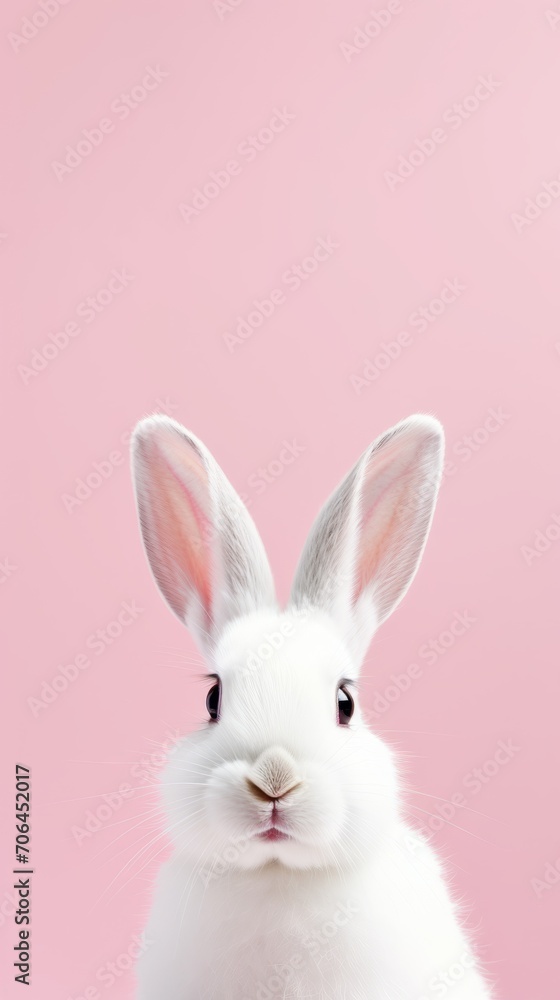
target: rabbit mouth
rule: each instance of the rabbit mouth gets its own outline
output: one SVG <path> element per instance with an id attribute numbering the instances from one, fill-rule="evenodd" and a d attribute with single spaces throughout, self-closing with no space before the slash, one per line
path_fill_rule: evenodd
<path id="1" fill-rule="evenodd" d="M 281 830 L 275 826 L 271 826 L 265 830 L 258 833 L 256 836 L 258 840 L 272 842 L 288 840 L 292 839 L 289 834 Z"/>

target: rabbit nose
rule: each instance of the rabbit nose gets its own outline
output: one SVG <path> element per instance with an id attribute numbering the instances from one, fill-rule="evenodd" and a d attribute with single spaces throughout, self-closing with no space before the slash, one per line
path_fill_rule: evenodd
<path id="1" fill-rule="evenodd" d="M 301 785 L 302 780 L 297 773 L 295 762 L 291 756 L 282 747 L 274 747 L 262 753 L 254 764 L 246 778 L 247 785 L 252 794 L 264 801 L 275 801 L 284 797 Z"/>
<path id="2" fill-rule="evenodd" d="M 262 801 L 271 802 L 275 802 L 284 797 L 301 785 L 302 781 L 297 781 L 289 787 L 284 789 L 278 794 L 271 794 L 249 778 L 246 778 L 246 783 L 250 791 L 254 796 Z"/>

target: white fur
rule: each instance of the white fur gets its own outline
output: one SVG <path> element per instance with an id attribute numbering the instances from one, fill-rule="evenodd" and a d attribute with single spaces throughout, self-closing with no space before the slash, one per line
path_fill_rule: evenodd
<path id="1" fill-rule="evenodd" d="M 290 603 L 284 613 L 274 606 L 264 553 L 246 509 L 240 510 L 231 487 L 201 443 L 168 418 L 155 417 L 140 423 L 134 439 L 136 486 L 145 543 L 156 577 L 170 605 L 191 625 L 222 684 L 221 719 L 186 737 L 172 752 L 161 785 L 174 855 L 160 870 L 147 931 L 148 947 L 138 965 L 138 1000 L 286 1000 L 422 1000 L 449 995 L 449 1000 L 490 1000 L 492 995 L 479 970 L 440 864 L 430 845 L 401 816 L 398 773 L 392 751 L 365 725 L 353 687 L 356 710 L 349 726 L 336 725 L 336 693 L 341 679 L 358 679 L 361 661 L 374 629 L 401 599 L 417 567 L 431 520 L 441 472 L 442 433 L 437 421 L 427 417 L 410 418 L 373 443 L 332 496 L 316 521 L 298 569 Z M 215 525 L 208 544 L 185 549 L 185 538 L 196 529 L 189 511 L 179 529 L 165 520 L 193 502 L 200 525 L 202 513 Z M 268 823 L 273 805 L 252 793 L 248 780 L 277 798 L 278 823 L 291 835 L 288 840 L 262 841 L 254 835 Z M 196 580 L 212 579 L 211 597 L 197 595 Z M 172 456 L 174 476 L 162 472 L 161 455 Z M 216 522 L 217 510 L 237 510 L 236 519 Z M 192 479 L 193 448 L 197 455 L 195 484 Z M 177 552 L 183 552 L 183 567 L 177 568 Z M 250 601 L 237 591 L 246 586 Z"/>

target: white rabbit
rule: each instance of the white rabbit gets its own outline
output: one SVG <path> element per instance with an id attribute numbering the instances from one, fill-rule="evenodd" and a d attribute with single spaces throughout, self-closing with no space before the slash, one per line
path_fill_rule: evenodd
<path id="1" fill-rule="evenodd" d="M 133 437 L 133 468 L 142 534 L 153 573 L 166 602 L 193 633 L 209 664 L 208 723 L 176 746 L 163 774 L 162 790 L 173 854 L 160 870 L 147 931 L 147 947 L 137 966 L 138 1000 L 262 1000 L 285 997 L 309 1000 L 428 1000 L 449 995 L 449 1000 L 490 1000 L 493 993 L 479 969 L 434 849 L 403 819 L 394 754 L 364 723 L 354 685 L 373 633 L 401 600 L 417 569 L 432 518 L 442 468 L 443 432 L 436 419 L 418 414 L 398 424 L 369 447 L 321 510 L 302 554 L 287 610 L 279 610 L 264 548 L 248 512 L 203 443 L 170 418 L 155 415 L 140 422 Z"/>

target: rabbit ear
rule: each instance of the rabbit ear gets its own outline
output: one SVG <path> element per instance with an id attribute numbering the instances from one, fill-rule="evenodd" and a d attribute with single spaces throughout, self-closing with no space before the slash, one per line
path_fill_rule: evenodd
<path id="1" fill-rule="evenodd" d="M 159 588 L 170 607 L 195 635 L 200 646 L 211 652 L 224 625 L 233 618 L 275 603 L 274 588 L 270 569 L 260 537 L 243 503 L 205 446 L 177 422 L 167 417 L 158 415 L 143 420 L 137 425 L 132 438 L 133 475 L 141 529 L 148 559 Z"/>
<path id="2" fill-rule="evenodd" d="M 438 421 L 428 416 L 416 415 L 400 423 L 373 442 L 327 502 L 314 523 L 299 563 L 292 590 L 291 601 L 296 608 L 315 607 L 325 610 L 339 622 L 351 647 L 362 658 L 377 626 L 386 619 L 404 595 L 416 572 L 430 526 L 441 476 L 443 453 L 443 430 Z"/>

